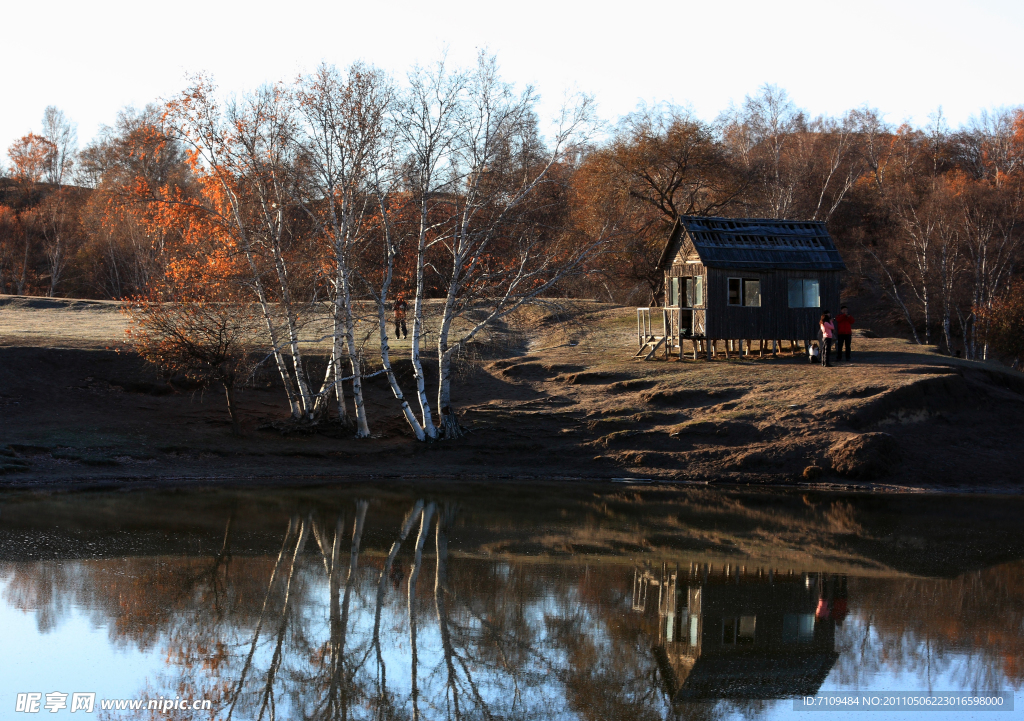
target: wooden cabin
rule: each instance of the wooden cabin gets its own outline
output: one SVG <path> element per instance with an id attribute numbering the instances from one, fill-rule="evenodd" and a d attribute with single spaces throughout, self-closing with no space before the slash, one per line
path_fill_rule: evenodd
<path id="1" fill-rule="evenodd" d="M 665 276 L 663 308 L 638 309 L 638 337 L 641 347 L 638 357 L 651 358 L 663 345 L 666 355 L 678 349 L 681 358 L 685 340 L 693 341 L 694 358 L 702 348 L 710 359 L 717 351 L 740 351 L 745 343 L 748 354 L 754 341 L 763 355 L 768 343 L 774 353 L 784 339 L 793 346 L 816 337 L 820 314 L 825 310 L 837 315 L 840 301 L 840 275 L 846 268 L 823 222 L 683 216 L 677 219 L 661 257 L 659 267 Z M 661 336 L 655 335 L 651 318 L 661 314 Z"/>
<path id="2" fill-rule="evenodd" d="M 698 701 L 789 698 L 816 694 L 839 657 L 835 649 L 836 628 L 847 614 L 847 577 L 835 574 L 780 572 L 770 569 L 748 569 L 729 565 L 716 568 L 692 562 L 689 571 L 664 569 L 658 582 L 656 633 L 647 608 L 638 608 L 634 589 L 634 610 L 644 612 L 661 681 L 671 704 Z"/>

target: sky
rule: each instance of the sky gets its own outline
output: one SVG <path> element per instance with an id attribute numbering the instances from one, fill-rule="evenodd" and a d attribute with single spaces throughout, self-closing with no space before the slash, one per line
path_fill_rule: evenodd
<path id="1" fill-rule="evenodd" d="M 185 87 L 188 73 L 209 72 L 224 93 L 243 93 L 264 83 L 291 79 L 323 62 L 343 67 L 360 59 L 402 78 L 413 63 L 429 64 L 446 51 L 451 62 L 469 65 L 481 48 L 497 55 L 505 79 L 519 85 L 532 84 L 542 96 L 541 116 L 553 116 L 569 91 L 593 94 L 600 117 L 610 123 L 644 103 L 670 102 L 687 106 L 707 121 L 768 82 L 786 89 L 795 104 L 812 114 L 836 114 L 865 105 L 879 109 L 889 122 L 924 125 L 939 106 L 953 128 L 985 109 L 1024 104 L 1024 1 L 866 0 L 845 3 L 798 0 L 588 2 L 549 0 L 485 3 L 474 0 L 407 1 L 295 0 L 291 2 L 196 0 L 161 3 L 115 0 L 58 0 L 45 4 L 8 0 L 4 5 L 0 47 L 0 162 L 7 164 L 5 149 L 18 137 L 40 129 L 44 107 L 54 104 L 78 125 L 79 143 L 84 145 L 124 107 L 168 99 Z"/>

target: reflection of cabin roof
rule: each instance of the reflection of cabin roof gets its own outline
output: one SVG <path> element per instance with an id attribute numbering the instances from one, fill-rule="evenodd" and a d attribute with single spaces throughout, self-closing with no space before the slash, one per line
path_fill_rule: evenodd
<path id="1" fill-rule="evenodd" d="M 838 652 L 817 650 L 808 654 L 767 656 L 761 655 L 729 655 L 701 656 L 694 659 L 678 659 L 675 664 L 670 663 L 663 647 L 655 650 L 666 688 L 673 703 L 689 701 L 724 699 L 774 699 L 813 695 L 817 692 L 838 658 Z"/>
<path id="2" fill-rule="evenodd" d="M 823 222 L 690 216 L 679 216 L 658 265 L 664 269 L 670 266 L 684 238 L 690 239 L 701 262 L 707 267 L 758 270 L 845 270 L 845 266 Z"/>

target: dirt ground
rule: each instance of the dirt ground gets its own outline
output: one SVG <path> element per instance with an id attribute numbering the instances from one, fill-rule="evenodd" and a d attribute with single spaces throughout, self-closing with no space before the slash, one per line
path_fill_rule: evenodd
<path id="1" fill-rule="evenodd" d="M 539 326 L 499 353 L 491 345 L 486 359 L 463 362 L 454 398 L 469 434 L 456 442 L 417 443 L 411 436 L 382 376 L 369 380 L 368 406 L 373 439 L 355 440 L 338 433 L 290 437 L 260 427 L 287 415 L 282 391 L 269 375 L 239 394 L 245 436 L 232 437 L 222 392 L 170 385 L 122 345 L 124 320 L 114 303 L 0 297 L 0 487 L 126 486 L 178 482 L 187 478 L 283 480 L 322 477 L 645 480 L 724 484 L 803 484 L 819 488 L 924 489 L 1003 492 L 1020 488 L 1024 422 L 1024 376 L 999 366 L 950 358 L 903 340 L 854 335 L 854 361 L 823 369 L 788 351 L 740 359 L 636 361 L 635 309 L 592 303 L 581 305 L 570 323 L 551 315 L 539 317 Z M 411 390 L 411 368 L 399 342 L 397 366 Z M 313 356 L 309 369 L 315 378 L 325 360 Z"/>

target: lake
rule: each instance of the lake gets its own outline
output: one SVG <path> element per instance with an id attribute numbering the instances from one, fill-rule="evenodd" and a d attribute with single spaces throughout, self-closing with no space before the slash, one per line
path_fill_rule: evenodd
<path id="1" fill-rule="evenodd" d="M 1019 531 L 1024 501 L 1015 497 L 805 492 L 630 484 L 385 484 L 370 480 L 303 487 L 115 491 L 80 493 L 8 493 L 0 496 L 0 718 L 99 718 L 236 719 L 770 719 L 858 717 L 867 706 L 880 718 L 918 718 L 921 703 L 932 703 L 926 718 L 1003 718 L 1020 705 L 1024 670 L 1024 539 Z"/>

